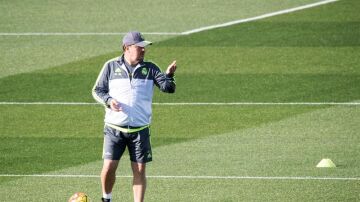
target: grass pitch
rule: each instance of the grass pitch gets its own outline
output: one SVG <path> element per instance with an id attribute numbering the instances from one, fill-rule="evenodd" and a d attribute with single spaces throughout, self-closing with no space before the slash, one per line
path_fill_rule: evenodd
<path id="1" fill-rule="evenodd" d="M 359 201 L 359 135 L 360 108 L 356 106 L 305 105 L 265 106 L 252 105 L 188 106 L 170 106 L 154 105 L 154 114 L 152 126 L 152 138 L 154 161 L 148 166 L 149 184 L 146 201 Z M 156 92 L 154 102 L 351 102 L 360 100 L 359 21 L 359 4 L 354 0 L 342 0 L 328 5 L 248 23 L 179 37 L 164 37 L 146 36 L 148 40 L 159 41 L 148 49 L 147 59 L 152 60 L 165 68 L 170 61 L 177 59 L 179 67 L 176 77 L 178 86 L 175 95 L 167 95 Z M 0 194 L 3 201 L 66 201 L 74 192 L 84 191 L 95 201 L 101 196 L 99 176 L 101 165 L 103 107 L 95 105 L 74 106 L 60 105 L 0 105 L 0 152 Z M 93 36 L 68 38 L 49 36 L 42 38 L 1 36 L 1 67 L 4 73 L 0 76 L 0 102 L 93 102 L 90 91 L 104 62 L 120 54 L 113 42 L 119 41 L 119 37 L 110 36 L 102 39 Z M 153 28 L 146 23 L 138 26 L 149 31 L 168 30 L 181 31 L 233 19 L 237 9 L 245 10 L 240 17 L 247 17 L 279 9 L 310 3 L 315 1 L 282 1 L 281 5 L 273 1 L 233 1 L 225 14 L 221 11 L 217 17 L 209 18 L 209 12 L 200 12 L 187 21 L 175 29 L 161 23 Z M 27 23 L 23 30 L 2 26 L 2 32 L 55 31 L 60 27 L 69 32 L 76 30 L 66 22 L 71 18 L 81 31 L 97 31 L 96 24 L 103 31 L 124 31 L 109 29 L 114 26 L 96 21 L 93 25 L 82 27 L 84 22 L 76 19 L 76 14 L 60 20 L 58 26 L 52 25 Z M 118 171 L 119 177 L 114 190 L 115 201 L 132 201 L 130 170 L 128 157 L 124 156 Z M 334 169 L 320 169 L 314 167 L 323 158 L 331 158 L 338 167 Z M 39 1 L 36 8 L 45 11 L 44 15 L 49 16 L 54 6 Z M 3 15 L 14 24 L 21 24 L 21 13 L 16 12 L 17 17 L 11 18 L 9 12 Z M 214 4 L 199 1 L 193 3 L 211 11 L 216 11 Z M 19 66 L 21 60 L 9 60 L 14 56 L 24 58 L 27 69 Z M 197 9 L 188 4 L 187 11 L 194 16 Z M 160 21 L 161 16 L 151 15 L 148 22 Z M 2 4 L 1 9 L 13 8 L 11 1 Z M 67 8 L 65 1 L 58 5 L 58 12 Z M 125 32 L 133 27 L 124 20 Z M 105 16 L 92 19 L 102 21 L 110 16 Z M 52 22 L 60 12 L 47 19 Z M 167 20 L 182 19 L 176 11 L 176 17 Z M 40 18 L 35 13 L 29 20 Z M 50 50 L 60 54 L 51 56 Z M 72 43 L 74 49 L 66 51 Z M 11 177 L 6 174 L 21 175 Z"/>

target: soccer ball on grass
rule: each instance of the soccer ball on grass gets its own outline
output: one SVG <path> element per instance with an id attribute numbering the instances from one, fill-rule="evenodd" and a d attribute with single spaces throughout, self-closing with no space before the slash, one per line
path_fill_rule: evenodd
<path id="1" fill-rule="evenodd" d="M 68 201 L 69 202 L 90 202 L 90 200 L 88 196 L 85 193 L 81 192 L 77 192 L 71 196 Z"/>

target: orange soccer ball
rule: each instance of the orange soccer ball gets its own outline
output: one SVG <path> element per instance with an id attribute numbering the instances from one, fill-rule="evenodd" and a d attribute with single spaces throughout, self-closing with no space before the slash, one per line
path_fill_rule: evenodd
<path id="1" fill-rule="evenodd" d="M 88 196 L 85 193 L 81 192 L 77 192 L 71 196 L 68 201 L 69 202 L 90 202 L 90 200 Z"/>

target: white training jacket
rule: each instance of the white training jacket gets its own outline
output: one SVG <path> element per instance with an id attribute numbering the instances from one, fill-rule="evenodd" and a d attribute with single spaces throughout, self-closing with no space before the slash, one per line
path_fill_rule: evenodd
<path id="1" fill-rule="evenodd" d="M 162 91 L 168 93 L 174 93 L 176 85 L 173 76 L 162 73 L 159 67 L 153 63 L 149 62 L 140 62 L 130 74 L 125 65 L 123 55 L 121 56 L 110 60 L 105 63 L 100 73 L 92 90 L 92 94 L 96 101 L 104 105 L 105 105 L 105 123 L 123 127 L 140 127 L 148 125 L 151 123 L 153 90 L 155 85 Z M 112 99 L 116 99 L 120 104 L 122 111 L 118 112 L 111 110 L 109 104 Z"/>

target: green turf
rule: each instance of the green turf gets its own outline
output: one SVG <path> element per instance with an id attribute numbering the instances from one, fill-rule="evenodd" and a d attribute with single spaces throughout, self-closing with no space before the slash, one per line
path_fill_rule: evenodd
<path id="1" fill-rule="evenodd" d="M 360 76 L 356 75 L 322 74 L 232 74 L 223 74 L 214 72 L 214 74 L 197 74 L 197 78 L 190 74 L 179 73 L 176 78 L 179 85 L 176 95 L 165 95 L 157 93 L 154 99 L 155 102 L 284 102 L 291 101 L 295 102 L 299 101 L 312 102 L 345 102 L 355 100 L 359 98 L 360 86 Z M 18 75 L 5 78 L 0 80 L 0 85 L 6 88 L 0 89 L 0 101 L 19 101 L 23 102 L 44 101 L 53 101 L 94 102 L 90 93 L 97 75 L 90 70 L 78 73 L 69 71 L 62 73 L 56 73 L 52 70 L 47 72 L 47 71 L 36 73 Z M 75 67 L 71 63 L 68 67 Z M 14 84 L 17 80 L 22 82 Z"/>
<path id="2" fill-rule="evenodd" d="M 146 197 L 147 201 L 200 201 L 224 201 L 228 202 L 239 201 L 304 201 L 357 201 L 358 197 L 353 190 L 360 187 L 356 182 L 346 181 L 341 183 L 332 181 L 314 181 L 268 180 L 230 180 L 226 181 L 222 180 L 201 180 L 177 179 L 173 180 L 165 179 L 150 179 Z M 7 190 L 17 192 L 17 195 L 7 195 L 4 199 L 19 201 L 45 201 L 49 200 L 56 201 L 66 201 L 67 198 L 63 200 L 55 200 L 58 198 L 70 197 L 73 190 L 86 190 L 92 193 L 96 193 L 100 195 L 98 188 L 100 185 L 99 179 L 95 178 L 91 179 L 84 179 L 79 184 L 78 179 L 68 178 L 57 180 L 46 178 L 39 180 L 32 178 L 28 178 L 12 183 L 7 186 Z M 113 197 L 119 201 L 132 201 L 132 194 L 130 190 L 131 179 L 119 179 L 116 186 L 119 190 Z M 37 186 L 44 189 L 40 190 L 35 187 L 30 186 L 36 182 Z M 95 201 L 100 199 L 92 194 L 90 197 Z M 36 193 L 36 197 L 24 193 Z M 59 190 L 55 192 L 52 190 Z"/>
<path id="3" fill-rule="evenodd" d="M 3 125 L 1 134 L 0 151 L 8 155 L 0 157 L 3 164 L 0 168 L 0 173 L 8 173 L 29 174 L 56 170 L 97 160 L 101 155 L 103 108 L 99 106 L 36 106 L 28 105 L 26 106 L 0 106 L 1 111 L 3 115 L 0 120 Z M 169 106 L 165 107 L 155 106 L 154 111 L 152 138 L 153 147 L 155 147 L 187 141 L 199 138 L 257 126 L 265 123 L 272 122 L 294 115 L 311 111 L 320 107 L 297 108 L 293 107 L 236 107 L 235 111 L 233 106 L 220 106 L 211 108 L 204 106 L 185 106 L 180 109 L 176 106 Z M 172 125 L 172 117 L 176 118 L 178 124 Z M 169 133 L 168 125 L 175 128 Z M 194 114 L 190 120 L 188 114 Z M 204 132 L 204 128 L 208 128 L 209 132 Z M 18 166 L 21 161 L 23 166 Z M 243 116 L 237 116 L 240 112 Z"/>
<path id="4" fill-rule="evenodd" d="M 348 0 L 338 2 L 310 9 L 304 15 L 298 15 L 298 12 L 277 16 L 254 22 L 241 24 L 233 26 L 192 34 L 189 36 L 182 36 L 175 39 L 161 42 L 161 45 L 168 47 L 171 46 L 188 46 L 192 47 L 196 46 L 215 47 L 223 46 L 238 47 L 313 47 L 356 47 L 360 45 L 360 41 L 359 37 L 360 33 L 360 16 L 356 15 L 354 11 L 360 9 L 360 5 L 354 1 Z"/>
<path id="5" fill-rule="evenodd" d="M 145 2 L 140 0 L 126 1 L 121 2 L 112 0 L 104 2 L 100 2 L 93 0 L 87 0 L 86 3 L 67 0 L 63 0 L 55 2 L 49 2 L 45 0 L 29 1 L 14 0 L 2 2 L 0 7 L 1 21 L 0 29 L 3 32 L 123 32 L 127 30 L 138 29 L 143 29 L 148 32 L 179 32 L 204 26 L 221 23 L 243 18 L 306 4 L 316 2 L 315 0 L 299 0 L 295 1 L 285 0 L 245 0 L 241 1 L 233 0 L 228 0 L 225 4 L 215 0 L 201 1 L 184 0 L 180 2 L 175 0 L 156 0 L 149 2 Z"/>
<path id="6" fill-rule="evenodd" d="M 94 0 L 87 0 L 86 3 L 63 0 L 56 2 L 50 2 L 42 0 L 32 0 L 28 1 L 14 0 L 12 1 L 3 1 L 0 5 L 0 33 L 23 33 L 29 32 L 42 33 L 53 32 L 57 33 L 68 32 L 80 33 L 95 32 L 118 32 L 122 33 L 131 30 L 138 30 L 144 32 L 181 32 L 209 25 L 222 23 L 242 18 L 251 17 L 261 14 L 314 2 L 316 0 L 299 0 L 295 1 L 285 0 L 270 0 L 266 1 L 260 0 L 246 0 L 241 1 L 233 0 L 222 3 L 213 0 L 209 1 L 195 1 L 187 0 L 179 2 L 174 0 L 169 1 L 157 0 L 149 2 L 139 1 L 117 1 L 111 0 L 100 3 Z M 0 36 L 0 77 L 34 71 L 32 70 L 44 69 L 120 50 L 119 46 L 122 34 L 111 36 Z M 146 39 L 153 41 L 165 40 L 173 35 L 146 35 Z"/>
<path id="7" fill-rule="evenodd" d="M 19 37 L 13 36 L 0 36 L 0 42 L 1 46 L 0 51 L 1 64 L 0 71 L 1 69 L 0 78 L 21 73 L 31 72 L 35 70 L 45 69 L 67 63 L 82 60 L 86 58 L 96 56 L 113 51 L 119 50 L 120 44 L 120 37 L 118 36 L 69 36 L 23 36 Z"/>
<path id="8" fill-rule="evenodd" d="M 327 9 L 321 8 L 316 8 L 306 11 L 302 14 L 290 14 L 292 20 L 294 15 L 298 17 L 298 22 L 290 21 L 291 26 L 285 25 L 288 15 L 280 16 L 256 22 L 237 25 L 226 28 L 203 32 L 187 36 L 178 37 L 162 42 L 149 48 L 148 59 L 153 60 L 164 68 L 171 61 L 178 58 L 179 70 L 176 77 L 179 84 L 177 94 L 170 96 L 163 96 L 156 94 L 155 101 L 200 102 L 239 102 L 244 101 L 267 102 L 305 101 L 312 102 L 327 102 L 332 101 L 341 102 L 359 99 L 360 77 L 358 42 L 360 34 L 356 16 L 343 22 L 336 22 L 344 14 L 330 15 L 339 11 L 357 9 L 356 5 L 343 1 L 335 4 L 325 5 Z M 92 101 L 89 91 L 92 87 L 99 71 L 105 61 L 120 54 L 118 51 L 110 54 L 98 56 L 40 71 L 12 76 L 0 79 L 0 83 L 3 87 L 0 91 L 0 101 Z M 321 13 L 316 18 L 315 24 L 310 26 L 304 26 L 302 19 L 315 13 Z M 325 24 L 316 24 L 318 20 L 323 22 L 327 18 Z M 34 94 L 32 89 L 37 89 Z"/>
<path id="9" fill-rule="evenodd" d="M 46 172 L 50 170 L 55 170 L 97 160 L 101 157 L 101 152 L 102 148 L 98 146 L 102 139 L 100 138 L 73 138 L 51 137 L 21 137 L 23 138 L 15 137 L 3 137 L 1 143 L 1 152 L 6 155 L 1 157 L 1 162 L 4 164 L 1 168 L 1 173 L 39 173 Z"/>
<path id="10" fill-rule="evenodd" d="M 359 107 L 332 107 L 290 117 L 277 122 L 271 122 L 255 127 L 198 139 L 194 141 L 159 147 L 154 150 L 155 161 L 149 164 L 148 176 L 225 176 L 294 177 L 298 176 L 321 177 L 358 177 L 359 162 L 355 157 L 359 155 L 358 137 L 356 132 L 359 128 Z M 166 201 L 170 199 L 174 201 L 261 201 L 266 198 L 272 201 L 336 201 L 357 200 L 358 181 L 344 180 L 285 179 L 281 180 L 259 179 L 177 179 L 171 178 L 165 179 L 149 177 L 148 201 Z M 98 188 L 100 186 L 98 178 L 91 179 L 87 178 L 76 179 L 70 178 L 52 178 L 44 177 L 40 180 L 34 177 L 16 178 L 0 185 L 6 189 L 0 189 L 0 193 L 6 190 L 18 190 L 19 194 L 15 196 L 31 201 L 40 196 L 40 201 L 52 198 L 64 198 L 74 190 L 86 191 L 89 195 L 95 197 L 100 194 Z M 47 174 L 83 174 L 98 175 L 102 161 L 98 161 L 51 172 Z M 129 178 L 118 178 L 116 188 L 115 200 L 121 200 L 131 201 L 131 183 Z M 332 158 L 338 167 L 327 169 L 314 167 L 321 158 Z M 130 175 L 128 157 L 124 157 L 118 172 L 122 176 Z M 37 187 L 43 187 L 50 192 L 45 195 Z M 17 199 L 12 195 L 5 195 L 7 200 Z"/>
<path id="11" fill-rule="evenodd" d="M 310 112 L 285 117 L 281 120 L 265 123 L 249 128 L 242 128 L 228 132 L 220 132 L 216 135 L 201 138 L 194 141 L 158 148 L 154 152 L 154 158 L 158 157 L 153 166 L 148 172 L 154 175 L 171 175 L 175 173 L 179 175 L 192 175 L 199 176 L 203 175 L 218 176 L 321 176 L 348 177 L 358 177 L 359 161 L 356 156 L 360 155 L 357 132 L 359 128 L 359 107 L 351 107 L 345 106 L 320 109 Z M 323 158 L 329 158 L 334 160 L 339 167 L 336 169 L 316 169 L 316 164 Z M 167 163 L 168 159 L 172 159 L 171 163 Z M 163 152 L 168 149 L 173 152 Z"/>
<path id="12" fill-rule="evenodd" d="M 147 59 L 154 61 L 164 69 L 174 59 L 178 60 L 177 93 L 170 95 L 155 92 L 154 102 L 348 102 L 360 100 L 359 35 L 359 5 L 356 0 L 344 0 L 328 5 L 262 20 L 170 39 L 163 41 L 166 37 L 154 38 L 159 42 L 148 48 Z M 152 138 L 154 160 L 149 166 L 148 175 L 180 175 L 198 176 L 202 175 L 237 176 L 310 176 L 359 177 L 359 136 L 359 106 L 162 106 L 155 105 L 153 109 Z M 99 105 L 77 106 L 42 105 L 0 105 L 0 174 L 81 174 L 99 175 L 101 166 L 103 108 Z M 52 37 L 40 39 L 33 37 L 1 37 L 1 68 L 8 73 L 0 74 L 0 101 L 15 101 L 28 102 L 37 101 L 92 102 L 91 89 L 99 71 L 105 62 L 119 54 L 114 43 L 118 38 L 112 36 L 108 38 L 88 37 Z M 150 178 L 148 191 L 146 196 L 148 201 L 359 201 L 359 180 L 260 180 L 168 179 Z M 75 191 L 84 191 L 96 200 L 101 196 L 99 178 L 66 178 L 0 177 L 0 195 L 4 201 L 63 201 Z M 74 3 L 75 12 L 62 19 L 57 18 L 69 2 L 47 3 L 39 1 L 23 12 L 2 12 L 1 31 L 54 31 L 62 27 L 64 31 L 76 31 L 76 27 L 85 31 L 98 31 L 94 25 L 103 26 L 102 32 L 110 29 L 101 23 L 102 18 L 80 16 L 72 25 L 65 23 L 76 18 L 80 3 Z M 244 5 L 239 15 L 244 16 L 315 1 L 283 1 L 277 4 L 272 1 L 257 3 L 250 1 L 235 1 L 226 5 L 232 8 L 215 16 L 217 4 L 206 5 L 205 1 L 198 1 L 183 6 L 194 9 L 187 12 L 192 13 L 201 5 L 206 9 L 197 14 L 207 21 L 191 16 L 174 30 L 188 29 L 233 18 L 239 6 Z M 119 178 L 114 193 L 115 199 L 131 200 L 131 178 Z M 339 166 L 334 169 L 318 169 L 314 166 L 323 158 L 331 158 Z M 170 29 L 175 23 L 139 24 L 142 29 L 161 31 L 160 27 Z M 127 155 L 118 170 L 119 175 L 131 175 Z M 51 17 L 43 19 L 44 24 L 24 24 L 28 21 L 36 21 L 52 12 Z M 19 1 L 1 3 L 1 11 L 14 5 L 19 5 Z M 176 16 L 165 20 L 182 19 L 182 15 L 175 12 Z M 25 67 L 20 65 L 21 60 L 12 62 L 15 57 L 23 58 Z M 22 16 L 32 12 L 33 16 L 22 21 Z M 58 11 L 49 10 L 55 3 L 59 6 Z M 147 22 L 161 18 L 153 14 Z M 95 23 L 86 28 L 86 19 Z M 30 1 L 16 9 L 24 9 Z M 12 29 L 11 24 L 23 25 Z M 90 2 L 84 8 L 93 6 L 94 2 Z M 100 6 L 111 5 L 115 2 L 108 2 Z M 170 0 L 171 6 L 180 6 Z"/>

